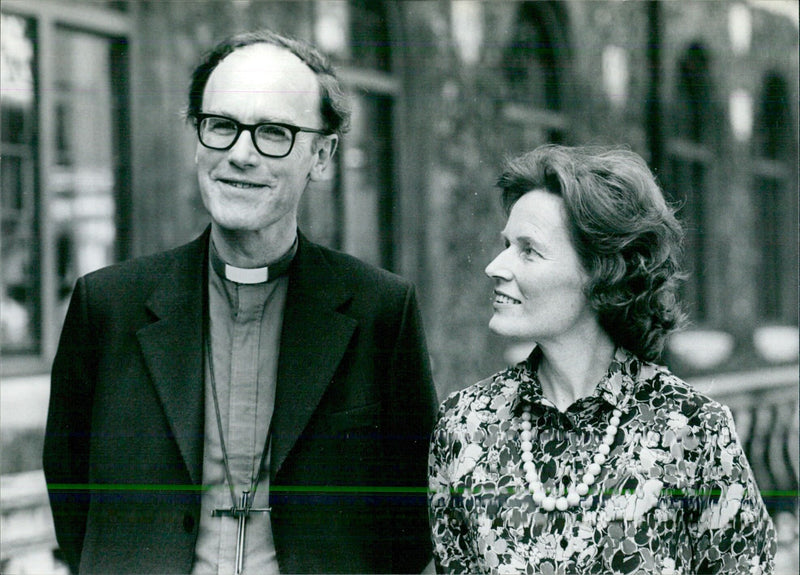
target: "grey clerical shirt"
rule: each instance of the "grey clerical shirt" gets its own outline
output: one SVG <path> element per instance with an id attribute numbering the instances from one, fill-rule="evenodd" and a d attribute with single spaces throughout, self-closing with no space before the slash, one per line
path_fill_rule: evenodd
<path id="1" fill-rule="evenodd" d="M 280 336 L 288 283 L 288 278 L 284 275 L 273 280 L 254 284 L 236 283 L 221 276 L 210 263 L 209 270 L 209 307 L 211 352 L 224 438 L 237 500 L 245 489 L 249 489 L 262 455 L 274 407 Z M 234 572 L 237 538 L 237 518 L 226 516 L 211 516 L 214 509 L 230 509 L 233 504 L 226 476 L 209 375 L 209 362 L 205 361 L 205 421 L 203 479 L 204 491 L 201 504 L 201 516 L 192 575 L 228 575 Z M 268 513 L 253 513 L 247 519 L 246 542 L 243 573 L 263 575 L 279 574 L 278 565 Z M 267 456 L 253 503 L 253 508 L 266 508 L 269 504 L 269 458 Z"/>

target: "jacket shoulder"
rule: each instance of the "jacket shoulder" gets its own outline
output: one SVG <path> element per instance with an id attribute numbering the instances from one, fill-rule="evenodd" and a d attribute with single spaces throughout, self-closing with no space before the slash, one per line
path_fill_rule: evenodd
<path id="1" fill-rule="evenodd" d="M 312 243 L 313 248 L 317 250 L 320 255 L 336 273 L 340 280 L 352 287 L 357 287 L 363 289 L 373 288 L 383 292 L 387 291 L 404 293 L 412 288 L 412 282 L 394 273 L 363 261 L 358 258 L 342 252 Z"/>
<path id="2" fill-rule="evenodd" d="M 187 271 L 203 261 L 207 244 L 207 232 L 188 243 L 172 249 L 148 255 L 138 257 L 111 265 L 89 273 L 83 277 L 87 284 L 95 287 L 114 286 L 126 286 L 138 288 L 163 281 L 166 275 L 185 268 Z"/>

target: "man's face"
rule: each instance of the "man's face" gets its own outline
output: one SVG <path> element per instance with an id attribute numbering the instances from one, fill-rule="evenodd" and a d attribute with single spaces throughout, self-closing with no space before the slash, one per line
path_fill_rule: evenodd
<path id="1" fill-rule="evenodd" d="M 257 231 L 269 228 L 294 233 L 299 202 L 308 180 L 320 178 L 335 149 L 336 137 L 302 132 L 297 134 L 291 153 L 282 159 L 262 156 L 255 147 L 250 132 L 243 131 L 231 149 L 221 151 L 207 148 L 198 141 L 196 151 L 199 185 L 203 202 L 216 225 L 231 231 Z M 237 50 L 225 58 L 212 72 L 204 89 L 202 112 L 227 117 L 246 124 L 276 122 L 309 128 L 321 129 L 319 86 L 314 73 L 298 58 L 289 52 L 269 44 L 255 44 Z"/>

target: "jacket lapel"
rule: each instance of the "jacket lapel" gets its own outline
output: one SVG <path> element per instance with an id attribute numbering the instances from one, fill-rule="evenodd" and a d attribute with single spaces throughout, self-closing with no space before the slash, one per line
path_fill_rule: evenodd
<path id="1" fill-rule="evenodd" d="M 200 484 L 202 476 L 204 388 L 203 379 L 204 312 L 206 293 L 208 229 L 202 236 L 187 246 L 183 253 L 176 253 L 171 269 L 164 274 L 165 279 L 153 292 L 147 302 L 147 306 L 157 319 L 136 333 L 151 377 L 159 395 L 164 411 L 193 483 Z"/>
<path id="2" fill-rule="evenodd" d="M 300 235 L 298 252 L 289 274 L 289 284 L 281 339 L 275 405 L 272 423 L 271 477 L 274 478 L 314 412 L 331 380 L 347 348 L 357 323 L 354 319 L 336 311 L 351 296 L 319 249 Z"/>

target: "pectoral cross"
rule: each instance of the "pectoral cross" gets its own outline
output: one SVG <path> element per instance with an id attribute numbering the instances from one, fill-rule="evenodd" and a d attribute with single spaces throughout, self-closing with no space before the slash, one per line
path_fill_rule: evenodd
<path id="1" fill-rule="evenodd" d="M 248 490 L 243 490 L 239 505 L 226 509 L 214 509 L 211 516 L 217 517 L 224 516 L 237 518 L 238 522 L 237 531 L 236 562 L 235 574 L 238 575 L 243 571 L 245 543 L 247 523 L 247 519 L 251 513 L 266 513 L 270 512 L 271 508 L 252 508 Z"/>

